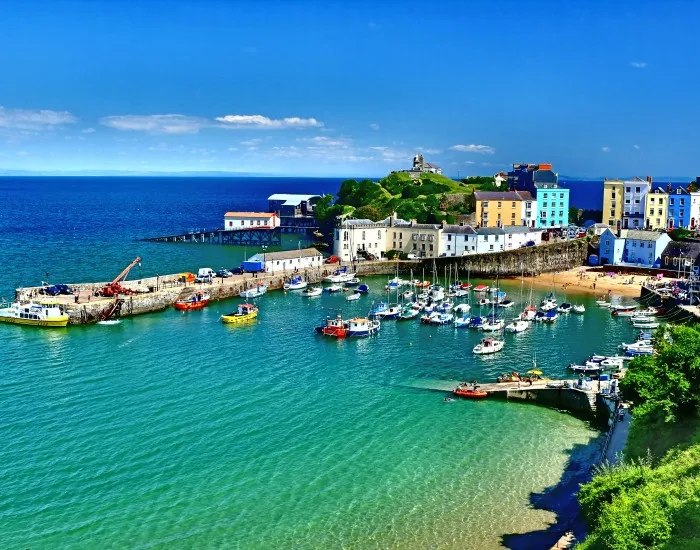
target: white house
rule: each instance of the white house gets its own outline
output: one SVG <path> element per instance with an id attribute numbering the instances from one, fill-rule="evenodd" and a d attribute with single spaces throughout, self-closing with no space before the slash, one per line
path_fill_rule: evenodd
<path id="1" fill-rule="evenodd" d="M 387 249 L 388 233 L 389 228 L 387 222 L 375 222 L 368 219 L 350 219 L 344 221 L 335 229 L 334 242 L 334 254 L 343 261 L 348 262 L 359 256 L 366 257 L 370 254 L 378 259 L 384 257 Z"/>
<path id="2" fill-rule="evenodd" d="M 488 227 L 478 229 L 476 233 L 476 253 L 480 254 L 485 253 L 499 252 L 505 250 L 505 231 L 501 228 L 489 228 Z"/>
<path id="3" fill-rule="evenodd" d="M 320 268 L 323 264 L 323 256 L 317 249 L 313 248 L 267 253 L 265 252 L 256 254 L 248 259 L 248 261 L 255 262 L 262 261 L 266 272 L 271 273 L 282 271 L 292 271 L 296 269 Z"/>
<path id="4" fill-rule="evenodd" d="M 652 181 L 650 177 L 645 180 L 635 176 L 632 180 L 628 180 L 624 182 L 623 224 L 623 228 L 628 229 L 641 229 L 645 226 L 644 222 L 646 203 L 646 197 L 650 189 Z"/>
<path id="5" fill-rule="evenodd" d="M 246 212 L 227 212 L 224 217 L 224 229 L 228 231 L 246 229 L 261 229 L 278 227 L 280 224 L 280 220 L 276 213 Z"/>
<path id="6" fill-rule="evenodd" d="M 528 192 L 519 192 L 519 194 L 522 198 L 521 206 L 522 210 L 521 215 L 522 224 L 531 228 L 535 228 L 537 224 L 537 217 L 538 211 L 536 199 Z"/>
<path id="7" fill-rule="evenodd" d="M 504 250 L 510 250 L 520 248 L 525 246 L 529 243 L 534 243 L 531 245 L 537 245 L 541 244 L 542 230 L 534 227 L 522 226 L 503 226 L 504 236 Z"/>
<path id="8" fill-rule="evenodd" d="M 438 251 L 440 256 L 461 256 L 476 253 L 476 241 L 477 233 L 471 226 L 459 225 L 451 225 L 443 224 L 440 238 Z"/>

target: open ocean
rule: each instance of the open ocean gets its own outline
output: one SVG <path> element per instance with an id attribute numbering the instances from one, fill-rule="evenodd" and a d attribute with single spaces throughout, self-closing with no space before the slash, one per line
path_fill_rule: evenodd
<path id="1" fill-rule="evenodd" d="M 496 356 L 478 358 L 470 353 L 480 333 L 386 321 L 377 338 L 335 342 L 316 337 L 311 330 L 326 313 L 341 306 L 347 315 L 366 313 L 371 300 L 385 297 L 381 276 L 368 279 L 373 295 L 348 305 L 340 295 L 307 300 L 293 293 L 272 292 L 259 299 L 260 323 L 235 330 L 218 322 L 239 300 L 215 303 L 205 310 L 183 314 L 174 310 L 124 319 L 119 325 L 40 330 L 0 324 L 0 548 L 221 548 L 266 549 L 399 548 L 480 549 L 547 547 L 556 541 L 556 531 L 545 532 L 557 515 L 576 509 L 573 495 L 603 441 L 599 432 L 572 415 L 544 408 L 496 401 L 443 403 L 444 393 L 429 390 L 436 380 L 492 380 L 499 372 L 529 369 L 534 355 L 547 375 L 561 376 L 567 364 L 591 353 L 613 353 L 618 342 L 632 337 L 632 328 L 596 307 L 590 297 L 568 297 L 589 307 L 585 316 L 566 316 L 552 326 L 537 326 L 521 335 L 506 335 L 506 349 Z M 239 264 L 244 250 L 211 245 L 141 242 L 139 238 L 220 225 L 225 210 L 265 208 L 267 196 L 275 192 L 334 193 L 340 180 L 265 178 L 4 178 L 0 180 L 0 294 L 10 298 L 18 285 L 111 280 L 138 254 L 144 261 L 133 277 Z M 503 284 L 513 299 L 520 299 L 518 281 Z"/>

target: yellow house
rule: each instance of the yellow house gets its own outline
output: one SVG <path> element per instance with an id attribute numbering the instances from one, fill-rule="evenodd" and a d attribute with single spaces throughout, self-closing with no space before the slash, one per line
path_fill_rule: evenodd
<path id="1" fill-rule="evenodd" d="M 662 188 L 656 188 L 647 193 L 645 203 L 645 228 L 653 230 L 660 229 L 666 229 L 667 223 L 668 193 Z"/>
<path id="2" fill-rule="evenodd" d="M 529 192 L 517 191 L 498 192 L 476 191 L 473 195 L 473 202 L 476 224 L 480 227 L 497 227 L 523 225 L 530 226 L 528 219 L 536 209 L 531 207 L 535 202 Z M 526 205 L 530 205 L 529 210 Z"/>
<path id="3" fill-rule="evenodd" d="M 611 180 L 605 179 L 604 184 L 603 211 L 602 222 L 607 224 L 614 230 L 617 226 L 618 222 L 622 223 L 623 209 L 623 198 L 624 183 L 620 180 Z"/>

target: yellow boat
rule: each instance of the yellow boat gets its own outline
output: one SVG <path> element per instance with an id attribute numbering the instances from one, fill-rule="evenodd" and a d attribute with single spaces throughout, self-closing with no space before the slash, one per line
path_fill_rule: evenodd
<path id="1" fill-rule="evenodd" d="M 43 301 L 38 303 L 32 302 L 25 303 L 15 302 L 6 307 L 0 307 L 0 322 L 24 325 L 46 327 L 65 327 L 69 321 L 69 316 L 65 314 L 62 305 L 57 301 Z"/>
<path id="2" fill-rule="evenodd" d="M 245 303 L 239 305 L 237 311 L 229 314 L 222 315 L 221 319 L 223 323 L 239 325 L 250 323 L 256 319 L 259 311 L 257 307 L 252 304 Z"/>

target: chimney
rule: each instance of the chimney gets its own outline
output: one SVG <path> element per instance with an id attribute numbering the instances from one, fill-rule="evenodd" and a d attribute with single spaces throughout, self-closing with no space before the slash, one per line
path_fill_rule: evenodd
<path id="1" fill-rule="evenodd" d="M 652 176 L 647 176 L 647 178 L 646 179 L 647 181 L 651 186 L 652 182 Z"/>
<path id="2" fill-rule="evenodd" d="M 671 194 L 671 184 L 670 181 L 667 185 L 667 193 Z"/>

